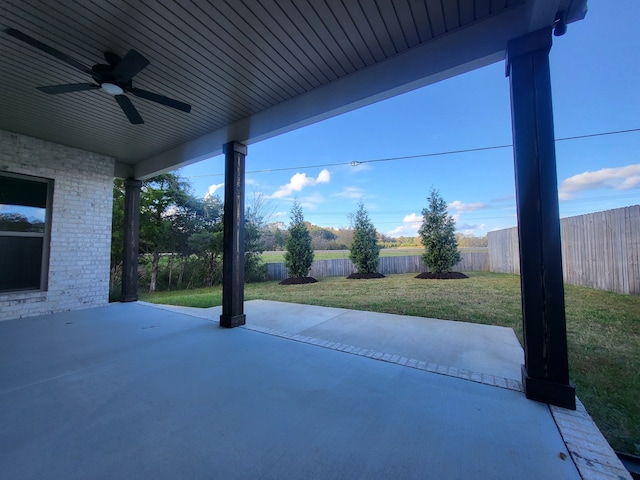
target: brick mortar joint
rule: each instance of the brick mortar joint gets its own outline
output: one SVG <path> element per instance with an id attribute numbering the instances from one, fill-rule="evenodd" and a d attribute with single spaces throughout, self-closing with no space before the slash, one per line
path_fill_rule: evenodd
<path id="1" fill-rule="evenodd" d="M 110 250 L 109 243 L 111 232 L 111 195 L 115 158 L 56 144 L 36 138 L 0 130 L 0 152 L 2 172 L 30 175 L 54 180 L 50 246 L 48 291 L 28 292 L 18 292 L 0 295 L 0 302 L 3 306 L 0 319 L 21 318 L 47 313 L 77 309 L 106 304 L 108 300 L 108 266 Z M 91 255 L 86 264 L 70 269 L 66 265 L 83 245 L 92 246 Z M 83 290 L 86 301 L 76 297 L 68 298 L 67 290 L 72 286 Z M 79 231 L 81 223 L 75 221 L 76 217 L 86 218 L 90 213 L 92 221 Z M 69 271 L 76 273 L 72 285 L 65 278 Z M 12 304 L 18 300 L 21 305 Z"/>
<path id="2" fill-rule="evenodd" d="M 604 437 L 580 400 L 576 396 L 577 410 L 572 411 L 549 405 L 549 409 L 553 419 L 573 462 L 582 479 L 593 478 L 593 474 L 603 471 L 610 473 L 611 477 L 623 480 L 632 480 L 632 478 L 611 447 Z M 588 458 L 583 455 L 584 451 L 589 451 L 597 454 L 603 461 L 593 458 Z M 579 438 L 589 435 L 589 446 L 580 444 Z M 596 448 L 600 452 L 594 452 L 594 443 L 597 443 Z M 596 464 L 600 468 L 592 468 L 591 464 Z M 566 417 L 570 418 L 571 422 L 567 421 Z M 582 445 L 583 450 L 579 450 Z"/>

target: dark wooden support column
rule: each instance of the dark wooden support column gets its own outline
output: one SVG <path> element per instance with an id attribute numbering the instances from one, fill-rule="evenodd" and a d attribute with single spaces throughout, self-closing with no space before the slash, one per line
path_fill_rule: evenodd
<path id="1" fill-rule="evenodd" d="M 231 328 L 246 324 L 246 318 L 243 312 L 244 302 L 244 207 L 245 185 L 245 158 L 248 150 L 245 145 L 235 142 L 230 142 L 224 145 L 225 161 L 225 187 L 224 217 L 222 301 L 222 314 L 220 318 L 220 326 Z"/>
<path id="2" fill-rule="evenodd" d="M 520 259 L 525 362 L 522 368 L 522 378 L 527 398 L 575 410 L 575 389 L 569 379 L 565 310 L 562 265 L 554 133 L 549 62 L 548 57 L 551 46 L 551 28 L 546 28 L 513 40 L 509 43 L 507 53 L 507 71 L 510 81 Z"/>
<path id="3" fill-rule="evenodd" d="M 138 276 L 139 227 L 140 219 L 140 201 L 141 181 L 130 179 L 125 181 L 124 229 L 123 242 L 123 262 L 122 283 L 121 302 L 130 302 L 138 300 L 137 284 Z"/>

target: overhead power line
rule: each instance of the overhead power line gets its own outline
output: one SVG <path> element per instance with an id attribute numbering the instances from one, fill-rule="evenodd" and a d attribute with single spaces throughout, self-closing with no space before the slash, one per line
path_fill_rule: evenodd
<path id="1" fill-rule="evenodd" d="M 283 171 L 322 168 L 337 166 L 344 166 L 349 165 L 353 167 L 365 164 L 372 163 L 408 160 L 419 158 L 435 157 L 442 156 L 502 149 L 512 148 L 514 144 L 505 144 L 503 145 L 498 145 L 440 152 L 436 152 L 404 156 L 390 157 L 377 159 L 359 160 L 312 165 L 297 166 L 248 171 L 247 174 L 262 173 L 267 173 Z M 614 135 L 631 133 L 640 131 L 640 128 L 596 133 L 569 137 L 557 138 L 556 142 L 576 140 L 597 137 Z M 190 175 L 186 178 L 193 178 L 219 176 L 223 176 L 223 173 L 212 174 Z"/>
<path id="2" fill-rule="evenodd" d="M 640 131 L 640 128 L 635 128 L 633 129 L 621 130 L 590 134 L 578 136 L 567 137 L 556 139 L 556 141 L 561 141 L 581 139 L 588 138 L 604 136 L 620 134 L 631 133 Z"/>

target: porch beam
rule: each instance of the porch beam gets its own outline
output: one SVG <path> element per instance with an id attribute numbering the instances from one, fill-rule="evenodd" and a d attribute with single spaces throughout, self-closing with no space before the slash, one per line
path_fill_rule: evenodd
<path id="1" fill-rule="evenodd" d="M 575 389 L 569 379 L 565 312 L 554 134 L 549 61 L 552 29 L 548 27 L 509 41 L 507 52 L 507 73 L 510 83 L 520 261 L 525 363 L 522 367 L 522 379 L 527 398 L 575 410 Z"/>
<path id="2" fill-rule="evenodd" d="M 223 149 L 225 156 L 225 193 L 223 231 L 223 268 L 222 291 L 222 314 L 220 318 L 220 326 L 230 328 L 245 325 L 246 317 L 243 311 L 244 303 L 244 211 L 245 189 L 245 159 L 247 152 L 247 146 L 233 141 L 224 145 Z"/>
<path id="3" fill-rule="evenodd" d="M 141 181 L 132 179 L 127 179 L 125 184 L 124 223 L 123 248 L 123 264 L 121 302 L 132 302 L 138 300 L 137 281 L 139 241 L 140 209 L 140 203 Z"/>

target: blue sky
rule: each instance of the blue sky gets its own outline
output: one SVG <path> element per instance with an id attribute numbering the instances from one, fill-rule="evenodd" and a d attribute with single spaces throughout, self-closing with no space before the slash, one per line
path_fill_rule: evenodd
<path id="1" fill-rule="evenodd" d="M 348 227 L 348 214 L 355 212 L 361 199 L 378 231 L 394 236 L 415 236 L 431 186 L 439 190 L 457 221 L 458 231 L 483 237 L 488 231 L 516 225 L 513 155 L 511 147 L 476 152 L 349 165 L 354 162 L 505 145 L 512 143 L 508 79 L 504 75 L 504 61 L 493 65 L 249 146 L 246 171 L 290 168 L 294 169 L 247 174 L 247 203 L 256 193 L 270 199 L 275 220 L 287 222 L 293 198 L 300 200 L 306 220 L 325 227 Z M 586 19 L 569 25 L 567 35 L 555 38 L 550 55 L 556 139 L 640 128 L 640 33 L 637 29 L 640 7 L 638 0 L 590 1 Z M 570 216 L 640 203 L 640 132 L 556 142 L 561 217 Z M 180 173 L 191 181 L 196 195 L 204 196 L 208 191 L 223 197 L 224 160 L 219 156 L 182 169 Z"/>

